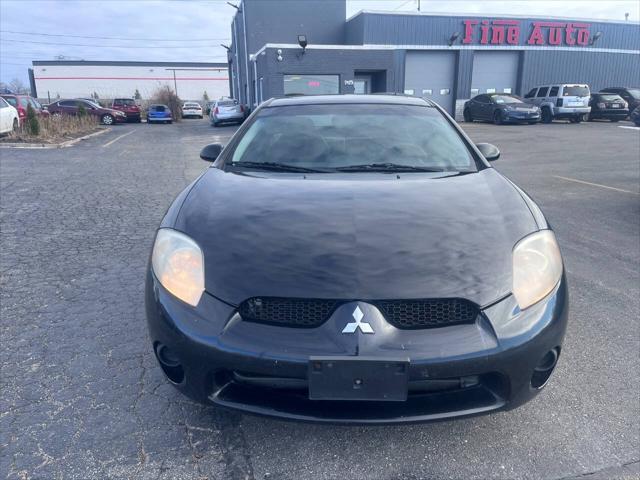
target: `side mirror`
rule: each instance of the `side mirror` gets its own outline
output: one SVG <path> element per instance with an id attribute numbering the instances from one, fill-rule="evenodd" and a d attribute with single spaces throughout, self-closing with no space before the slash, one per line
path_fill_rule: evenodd
<path id="1" fill-rule="evenodd" d="M 202 149 L 200 153 L 200 158 L 206 161 L 212 162 L 215 161 L 220 154 L 224 146 L 220 144 L 209 144 Z"/>
<path id="2" fill-rule="evenodd" d="M 500 153 L 499 149 L 495 146 L 491 144 L 487 143 L 480 143 L 475 145 L 485 158 L 488 161 L 495 161 L 500 157 Z"/>

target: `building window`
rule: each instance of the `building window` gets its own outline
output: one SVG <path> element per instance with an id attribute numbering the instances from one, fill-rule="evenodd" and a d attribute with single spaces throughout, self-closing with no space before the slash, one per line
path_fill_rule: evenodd
<path id="1" fill-rule="evenodd" d="M 414 89 L 405 89 L 404 92 L 405 95 L 414 95 Z"/>
<path id="2" fill-rule="evenodd" d="M 284 75 L 284 95 L 295 94 L 313 95 L 322 94 L 339 94 L 339 75 Z"/>
<path id="3" fill-rule="evenodd" d="M 442 89 L 440 89 L 440 95 L 449 95 L 450 93 L 450 89 L 446 88 Z"/>
<path id="4" fill-rule="evenodd" d="M 486 91 L 486 93 L 490 94 L 492 93 L 496 93 L 496 89 L 494 88 L 487 88 Z"/>
<path id="5" fill-rule="evenodd" d="M 432 89 L 423 89 L 422 91 L 422 95 L 423 97 L 427 96 L 431 96 L 433 94 Z"/>
<path id="6" fill-rule="evenodd" d="M 471 91 L 471 95 L 472 97 L 478 95 L 479 93 L 479 89 L 477 88 L 472 88 Z"/>
<path id="7" fill-rule="evenodd" d="M 507 94 L 511 94 L 512 93 L 512 89 L 510 88 L 504 88 L 503 91 L 503 93 Z"/>

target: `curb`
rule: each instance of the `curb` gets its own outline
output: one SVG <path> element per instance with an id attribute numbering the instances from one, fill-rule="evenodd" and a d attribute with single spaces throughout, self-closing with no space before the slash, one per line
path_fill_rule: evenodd
<path id="1" fill-rule="evenodd" d="M 111 128 L 102 128 L 98 131 L 75 139 L 68 140 L 57 144 L 21 143 L 0 143 L 0 148 L 29 149 L 53 149 L 66 148 L 74 145 L 82 141 L 111 131 Z"/>

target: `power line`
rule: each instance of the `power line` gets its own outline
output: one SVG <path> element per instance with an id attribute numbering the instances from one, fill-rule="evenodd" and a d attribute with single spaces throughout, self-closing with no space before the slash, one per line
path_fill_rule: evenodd
<path id="1" fill-rule="evenodd" d="M 0 30 L 1 33 L 7 33 L 24 35 L 37 36 L 60 37 L 91 39 L 118 40 L 129 41 L 155 41 L 178 42 L 216 41 L 229 41 L 229 38 L 213 38 L 191 39 L 178 39 L 154 38 L 143 38 L 121 37 L 88 36 L 81 35 L 56 34 L 32 32 L 25 32 L 6 30 Z"/>
<path id="2" fill-rule="evenodd" d="M 217 45 L 199 45 L 177 46 L 140 46 L 118 45 L 107 45 L 85 44 L 66 43 L 44 42 L 23 40 L 5 39 L 0 39 L 0 42 L 22 43 L 37 44 L 55 46 L 93 47 L 94 48 L 114 48 L 137 49 L 182 49 L 203 48 L 220 47 Z"/>

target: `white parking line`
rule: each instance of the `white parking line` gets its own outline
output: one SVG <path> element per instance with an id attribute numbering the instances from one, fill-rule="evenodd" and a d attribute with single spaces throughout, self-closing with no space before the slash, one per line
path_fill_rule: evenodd
<path id="1" fill-rule="evenodd" d="M 620 128 L 636 130 L 640 130 L 640 127 L 632 126 L 625 126 L 619 125 L 618 127 Z"/>
<path id="2" fill-rule="evenodd" d="M 622 189 L 614 187 L 593 183 L 576 179 L 560 176 L 554 175 L 555 178 L 564 179 L 562 180 L 578 183 L 601 188 L 617 191 L 625 193 L 629 193 L 635 195 L 640 195 L 640 193 Z"/>
<path id="3" fill-rule="evenodd" d="M 117 137 L 103 145 L 103 147 L 107 147 L 117 141 L 131 134 L 137 130 L 135 129 L 132 130 L 122 135 Z"/>

